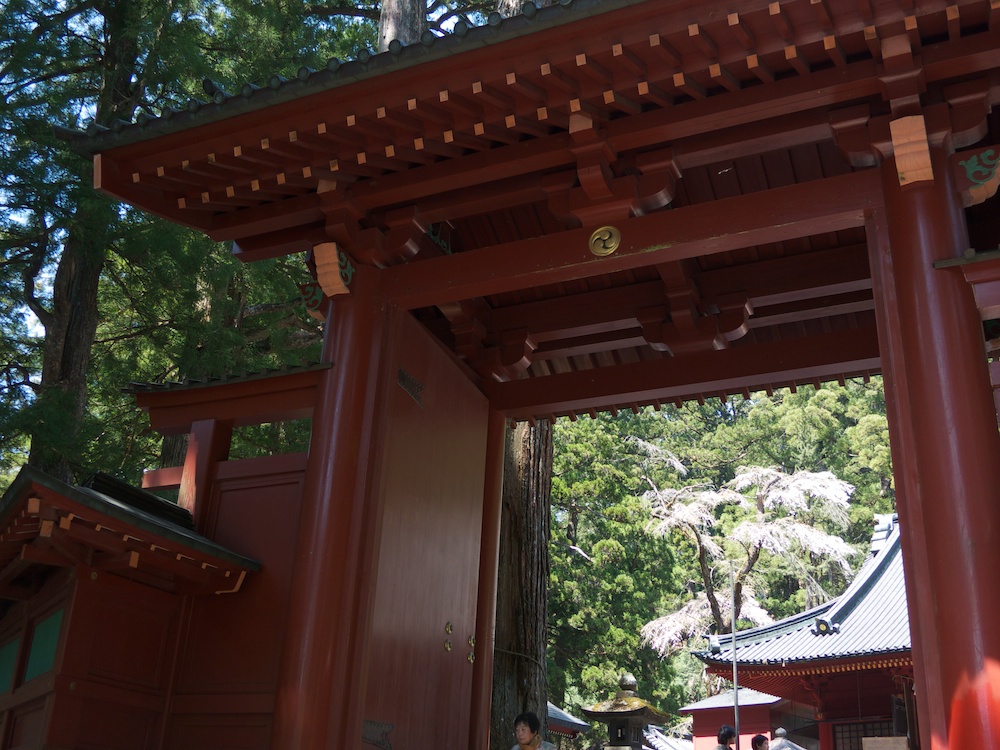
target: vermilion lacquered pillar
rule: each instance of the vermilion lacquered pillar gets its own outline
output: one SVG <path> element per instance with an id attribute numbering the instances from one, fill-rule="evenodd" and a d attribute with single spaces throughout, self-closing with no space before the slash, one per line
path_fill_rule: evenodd
<path id="1" fill-rule="evenodd" d="M 981 324 L 971 291 L 958 269 L 934 269 L 935 260 L 961 256 L 968 242 L 963 210 L 943 148 L 931 147 L 934 180 L 900 187 L 894 158 L 881 165 L 885 207 L 874 212 L 868 226 L 893 453 L 916 673 L 922 747 L 935 749 L 992 746 L 1000 734 L 1000 587 L 995 583 L 1000 560 L 1000 441 L 985 357 Z"/>
<path id="2" fill-rule="evenodd" d="M 363 570 L 373 525 L 367 520 L 366 485 L 378 375 L 378 362 L 385 320 L 385 306 L 378 297 L 376 270 L 361 266 L 356 271 L 350 294 L 335 298 L 328 309 L 324 357 L 332 362 L 313 416 L 309 461 L 304 487 L 292 587 L 276 701 L 271 747 L 275 750 L 329 750 L 360 745 L 363 693 L 358 673 L 363 645 L 360 630 L 366 593 L 360 590 L 369 573 Z"/>
<path id="3" fill-rule="evenodd" d="M 503 414 L 491 408 L 488 425 L 482 529 L 480 552 L 479 587 L 477 605 L 475 662 L 473 676 L 469 748 L 489 748 L 497 595 L 497 587 L 500 541 L 506 420 Z"/>

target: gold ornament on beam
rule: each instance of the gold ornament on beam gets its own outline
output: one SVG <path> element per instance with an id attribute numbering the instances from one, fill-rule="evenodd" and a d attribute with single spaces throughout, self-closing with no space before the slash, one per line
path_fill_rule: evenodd
<path id="1" fill-rule="evenodd" d="M 621 236 L 620 232 L 616 227 L 610 226 L 603 226 L 595 231 L 591 236 L 589 240 L 589 249 L 592 254 L 599 257 L 604 257 L 612 254 L 617 250 L 621 243 Z"/>

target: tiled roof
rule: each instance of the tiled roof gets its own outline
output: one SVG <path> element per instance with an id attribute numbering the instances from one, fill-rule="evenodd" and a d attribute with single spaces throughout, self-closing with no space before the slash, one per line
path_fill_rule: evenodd
<path id="1" fill-rule="evenodd" d="M 283 375 L 289 375 L 331 368 L 330 362 L 319 362 L 294 366 L 285 366 L 278 368 L 266 368 L 259 371 L 245 372 L 200 378 L 190 378 L 183 381 L 157 383 L 143 382 L 131 382 L 122 390 L 127 393 L 154 393 L 170 391 L 177 391 L 231 384 L 239 382 L 248 382 Z"/>
<path id="2" fill-rule="evenodd" d="M 634 4 L 638 0 L 561 0 L 543 8 L 528 0 L 517 15 L 506 17 L 497 12 L 490 13 L 482 26 L 470 26 L 465 20 L 458 20 L 451 33 L 441 36 L 426 30 L 419 43 L 404 45 L 395 40 L 390 43 L 388 51 L 376 54 L 364 49 L 356 60 L 346 61 L 331 57 L 325 68 L 317 70 L 301 67 L 294 78 L 286 79 L 277 75 L 271 77 L 266 86 L 244 84 L 238 93 L 227 92 L 210 81 L 205 81 L 206 100 L 190 99 L 184 109 L 165 108 L 157 118 L 139 112 L 135 122 L 116 121 L 111 128 L 91 124 L 85 135 L 60 128 L 56 129 L 78 152 L 92 154 L 110 148 L 139 142 L 189 128 L 222 120 L 232 116 L 261 109 L 360 81 L 389 72 L 549 28 L 587 16 L 607 12 Z"/>
<path id="3" fill-rule="evenodd" d="M 911 644 L 898 525 L 895 525 L 881 550 L 867 561 L 853 582 L 841 596 L 821 606 L 770 625 L 739 632 L 736 639 L 737 663 L 743 665 L 788 664 L 824 660 L 835 660 L 910 652 Z M 719 638 L 720 650 L 696 652 L 698 658 L 710 664 L 732 663 L 732 642 L 729 637 Z"/>

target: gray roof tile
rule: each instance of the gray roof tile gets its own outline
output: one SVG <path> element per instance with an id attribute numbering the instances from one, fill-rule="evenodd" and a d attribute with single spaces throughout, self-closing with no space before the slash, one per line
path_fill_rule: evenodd
<path id="1" fill-rule="evenodd" d="M 839 597 L 821 606 L 770 625 L 739 632 L 736 639 L 737 663 L 745 665 L 783 664 L 791 662 L 840 659 L 909 652 L 911 644 L 898 524 L 892 530 L 883 548 L 867 561 L 846 591 Z M 732 662 L 732 640 L 722 636 L 718 653 L 696 652 L 695 656 L 708 663 L 719 664 Z"/>

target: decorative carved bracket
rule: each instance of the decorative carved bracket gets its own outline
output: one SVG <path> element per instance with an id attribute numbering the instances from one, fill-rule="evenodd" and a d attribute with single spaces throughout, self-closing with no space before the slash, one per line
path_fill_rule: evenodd
<path id="1" fill-rule="evenodd" d="M 1000 174 L 997 169 L 1000 164 L 1000 144 L 954 154 L 951 159 L 951 164 L 957 185 L 963 196 L 963 203 L 966 207 L 979 204 L 995 195 L 1000 184 Z"/>
<path id="2" fill-rule="evenodd" d="M 879 78 L 883 91 L 884 98 L 889 102 L 893 116 L 897 117 L 920 112 L 920 98 L 926 89 L 926 82 L 923 66 L 914 54 L 909 36 L 897 35 L 881 40 L 881 53 L 884 72 Z"/>
<path id="3" fill-rule="evenodd" d="M 576 157 L 578 187 L 553 193 L 549 200 L 550 211 L 565 223 L 575 226 L 609 223 L 644 214 L 663 207 L 672 201 L 680 171 L 674 162 L 672 150 L 666 149 L 641 155 L 629 163 L 622 162 L 608 144 L 596 122 L 581 114 L 576 114 L 571 118 L 570 132 L 575 145 L 570 148 Z"/>
<path id="4" fill-rule="evenodd" d="M 669 352 L 675 356 L 681 353 L 724 349 L 733 341 L 744 335 L 748 329 L 748 320 L 752 312 L 752 303 L 743 295 L 732 295 L 714 300 L 703 300 L 691 270 L 681 263 L 660 265 L 665 287 L 666 304 L 643 308 L 636 311 L 636 317 L 642 328 L 644 338 L 656 350 Z"/>
<path id="5" fill-rule="evenodd" d="M 341 249 L 349 252 L 356 262 L 381 268 L 402 263 L 420 250 L 420 244 L 427 232 L 427 225 L 413 208 L 391 212 L 376 220 L 379 226 L 363 226 L 364 215 L 349 203 L 339 202 L 336 209 L 327 212 L 326 233 L 329 238 L 340 245 Z"/>
<path id="6" fill-rule="evenodd" d="M 318 320 L 325 320 L 325 316 L 323 313 L 323 303 L 326 297 L 322 288 L 318 281 L 312 281 L 307 283 L 299 285 L 299 287 L 306 309 L 310 316 Z"/>
<path id="7" fill-rule="evenodd" d="M 930 147 L 944 148 L 948 151 L 977 142 L 985 135 L 990 106 L 988 81 L 974 80 L 948 87 L 944 91 L 946 102 L 925 106 L 912 114 L 872 117 L 866 104 L 832 113 L 830 122 L 836 143 L 855 167 L 873 166 L 886 158 L 896 156 L 900 186 L 934 179 L 930 164 Z"/>

